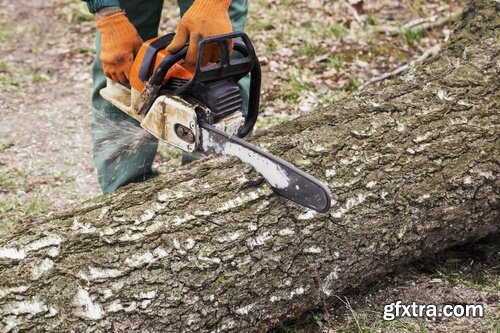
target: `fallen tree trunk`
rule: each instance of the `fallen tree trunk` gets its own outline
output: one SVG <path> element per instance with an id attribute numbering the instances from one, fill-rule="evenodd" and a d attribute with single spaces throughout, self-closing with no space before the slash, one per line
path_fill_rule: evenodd
<path id="1" fill-rule="evenodd" d="M 1 320 L 4 330 L 168 332 L 179 331 L 261 331 L 321 304 L 324 299 L 364 284 L 422 255 L 437 252 L 449 246 L 474 240 L 499 231 L 498 200 L 499 147 L 498 126 L 498 48 L 499 2 L 475 0 L 465 11 L 458 29 L 440 54 L 401 78 L 274 129 L 256 138 L 259 145 L 307 170 L 327 183 L 333 194 L 333 207 L 328 214 L 318 214 L 301 208 L 274 195 L 259 175 L 235 159 L 215 158 L 199 162 L 148 182 L 132 185 L 114 194 L 100 197 L 77 209 L 47 220 L 16 226 L 0 235 L 0 298 Z"/>

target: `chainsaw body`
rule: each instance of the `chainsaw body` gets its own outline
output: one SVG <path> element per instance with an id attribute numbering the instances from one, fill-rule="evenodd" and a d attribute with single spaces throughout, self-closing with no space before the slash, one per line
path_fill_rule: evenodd
<path id="1" fill-rule="evenodd" d="M 183 59 L 187 51 L 187 46 L 175 54 L 169 54 L 165 49 L 173 39 L 173 34 L 146 41 L 139 50 L 130 73 L 130 89 L 120 84 L 108 79 L 106 87 L 100 91 L 102 96 L 123 111 L 140 122 L 141 126 L 156 137 L 186 152 L 196 155 L 202 152 L 200 148 L 202 137 L 199 124 L 203 122 L 211 125 L 231 135 L 243 137 L 251 132 L 258 115 L 260 84 L 260 66 L 250 41 L 245 33 L 234 33 L 204 40 L 200 45 L 199 59 L 201 59 L 204 47 L 207 43 L 219 43 L 222 55 L 220 62 L 201 67 L 199 60 L 195 67 L 187 63 Z M 242 93 L 237 83 L 241 78 L 251 72 L 251 80 L 249 110 L 247 117 L 242 116 Z M 243 55 L 241 59 L 230 59 L 226 42 L 239 37 L 241 42 L 236 41 L 234 49 Z"/>

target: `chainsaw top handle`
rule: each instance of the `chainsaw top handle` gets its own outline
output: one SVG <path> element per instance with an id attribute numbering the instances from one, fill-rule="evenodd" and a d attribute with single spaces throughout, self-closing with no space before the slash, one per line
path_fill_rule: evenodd
<path id="1" fill-rule="evenodd" d="M 242 138 L 248 135 L 252 130 L 257 120 L 260 100 L 261 71 L 259 62 L 252 44 L 248 36 L 243 32 L 235 32 L 212 37 L 199 41 L 198 54 L 193 77 L 187 82 L 174 91 L 174 95 L 180 95 L 184 93 L 195 84 L 203 82 L 220 80 L 227 78 L 233 78 L 236 83 L 249 73 L 251 74 L 248 112 L 245 118 L 245 122 L 239 130 L 237 136 Z M 161 62 L 146 84 L 145 91 L 151 101 L 156 98 L 163 81 L 170 68 L 187 54 L 188 46 L 185 46 L 176 53 L 167 55 Z M 206 44 L 217 43 L 221 51 L 221 59 L 215 64 L 207 66 L 201 66 Z M 230 59 L 230 54 L 227 42 L 234 38 L 234 50 L 242 54 L 243 58 Z"/>

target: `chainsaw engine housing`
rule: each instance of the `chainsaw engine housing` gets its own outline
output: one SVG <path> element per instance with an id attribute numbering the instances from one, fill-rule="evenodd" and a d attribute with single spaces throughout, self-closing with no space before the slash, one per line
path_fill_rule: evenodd
<path id="1" fill-rule="evenodd" d="M 211 124 L 231 135 L 236 135 L 239 128 L 243 125 L 245 120 L 239 110 L 231 112 L 222 116 L 218 116 L 216 108 L 212 109 L 208 107 L 203 103 L 193 98 L 184 99 L 173 95 L 165 94 L 158 97 L 141 123 L 141 126 L 156 137 L 182 150 L 196 155 L 199 150 L 201 142 L 201 132 L 199 124 L 200 121 Z M 226 111 L 227 107 L 221 109 Z"/>
<path id="2" fill-rule="evenodd" d="M 189 153 L 196 154 L 201 144 L 200 122 L 209 124 L 224 131 L 228 134 L 243 137 L 251 131 L 257 118 L 260 87 L 260 66 L 248 37 L 243 33 L 233 33 L 201 41 L 198 62 L 194 67 L 184 61 L 187 46 L 175 54 L 169 54 L 165 49 L 173 39 L 173 34 L 151 39 L 143 44 L 136 57 L 130 75 L 130 89 L 108 79 L 107 87 L 101 90 L 101 96 L 140 122 L 142 127 L 158 138 Z M 207 43 L 217 43 L 221 46 L 222 56 L 219 62 L 201 66 L 201 59 L 204 48 Z M 242 115 L 242 93 L 237 83 L 241 78 L 251 73 L 250 105 L 248 115 Z M 233 60 L 229 58 L 228 41 L 240 37 L 244 42 L 235 42 L 235 49 L 242 54 L 243 58 Z"/>

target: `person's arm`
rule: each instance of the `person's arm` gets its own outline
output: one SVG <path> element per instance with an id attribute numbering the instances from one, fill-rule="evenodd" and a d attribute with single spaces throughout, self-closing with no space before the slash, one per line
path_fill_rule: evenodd
<path id="1" fill-rule="evenodd" d="M 195 64 L 198 52 L 198 44 L 201 39 L 232 32 L 232 27 L 228 12 L 232 0 L 196 0 L 193 4 L 187 11 L 180 21 L 177 27 L 175 36 L 172 42 L 167 48 L 167 52 L 174 53 L 181 49 L 189 41 L 189 47 L 186 58 L 187 63 Z M 220 56 L 220 50 L 218 45 L 205 45 L 204 55 L 202 60 L 203 64 L 209 62 L 216 62 Z M 228 48 L 232 49 L 233 45 L 232 40 Z"/>
<path id="2" fill-rule="evenodd" d="M 129 21 L 119 6 L 118 0 L 88 0 L 87 3 L 90 12 L 94 14 L 96 24 L 101 34 L 101 51 L 100 58 L 102 62 L 104 75 L 116 82 L 125 83 L 129 81 L 129 75 L 133 62 L 134 58 L 142 44 L 142 40 L 138 34 L 136 29 Z"/>

